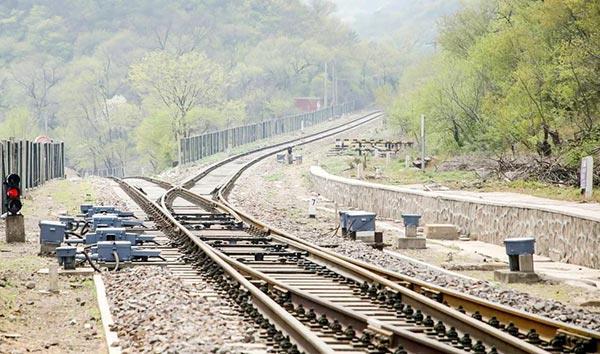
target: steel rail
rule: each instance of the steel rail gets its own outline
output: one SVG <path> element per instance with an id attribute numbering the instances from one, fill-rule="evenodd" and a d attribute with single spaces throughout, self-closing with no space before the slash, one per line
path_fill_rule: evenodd
<path id="1" fill-rule="evenodd" d="M 220 201 L 218 202 L 184 189 L 175 188 L 166 193 L 171 194 L 175 193 L 179 196 L 193 203 L 210 206 L 239 217 L 246 223 L 257 226 L 268 232 L 270 236 L 301 250 L 309 252 L 311 256 L 343 274 L 356 278 L 379 284 L 402 294 L 403 301 L 417 309 L 429 314 L 462 331 L 480 339 L 489 345 L 495 346 L 500 352 L 513 354 L 526 353 L 547 353 L 546 351 L 495 328 L 487 325 L 450 307 L 442 304 L 422 294 L 407 288 L 374 273 L 364 268 L 341 259 L 336 255 L 304 242 L 295 237 L 282 235 L 274 232 L 274 229 L 263 223 L 258 223 L 244 212 L 233 208 Z M 276 283 L 262 274 L 264 280 L 278 286 L 283 287 L 304 298 L 312 296 L 305 295 L 295 289 L 285 286 L 285 284 Z M 223 259 L 232 264 L 240 263 L 228 257 L 223 255 Z M 247 268 L 242 263 L 235 268 Z M 168 209 L 169 205 L 165 203 L 162 207 Z M 174 199 L 167 196 L 162 200 Z"/>
<path id="2" fill-rule="evenodd" d="M 507 324 L 512 323 L 520 329 L 534 329 L 542 340 L 549 342 L 560 335 L 565 335 L 568 341 L 568 345 L 573 346 L 575 341 L 579 340 L 587 343 L 588 351 L 595 352 L 600 351 L 600 332 L 590 330 L 561 322 L 496 303 L 450 289 L 431 284 L 413 277 L 381 268 L 363 261 L 336 254 L 329 250 L 324 249 L 298 238 L 283 230 L 276 228 L 257 219 L 242 210 L 231 205 L 227 199 L 227 195 L 241 174 L 252 165 L 267 157 L 262 156 L 243 166 L 238 173 L 230 178 L 217 193 L 218 200 L 247 222 L 263 229 L 269 230 L 271 234 L 278 235 L 333 256 L 372 272 L 414 291 L 435 297 L 438 301 L 473 314 L 478 312 L 484 320 L 489 320 L 494 317 L 502 323 Z"/>
<path id="3" fill-rule="evenodd" d="M 322 313 L 327 313 L 333 318 L 345 323 L 360 331 L 367 329 L 392 333 L 391 344 L 395 346 L 400 344 L 412 353 L 440 353 L 457 354 L 465 352 L 444 343 L 432 339 L 421 333 L 412 332 L 395 326 L 391 326 L 349 309 L 340 306 L 331 302 L 314 296 L 305 291 L 295 288 L 253 269 L 249 266 L 234 259 L 213 248 L 197 237 L 197 240 L 213 250 L 221 259 L 246 276 L 269 284 L 275 288 L 287 290 L 292 296 L 293 302 L 302 304 L 313 309 L 317 309 Z M 163 210 L 168 210 L 172 207 L 168 203 L 179 197 L 196 204 L 211 208 L 215 208 L 228 213 L 239 218 L 235 212 L 222 204 L 179 187 L 174 187 L 161 198 L 161 206 Z"/>
<path id="4" fill-rule="evenodd" d="M 133 186 L 122 180 L 117 180 L 123 190 L 150 215 L 165 228 L 170 229 L 170 233 L 175 233 L 180 235 L 184 235 L 200 250 L 205 254 L 222 269 L 234 280 L 251 293 L 250 299 L 259 311 L 272 320 L 277 327 L 285 332 L 304 350 L 309 353 L 335 353 L 323 340 L 318 337 L 294 317 L 249 281 L 235 269 L 214 252 L 214 250 L 203 242 L 182 225 L 169 213 L 162 208 L 155 202 L 147 198 L 143 193 Z"/>
<path id="5" fill-rule="evenodd" d="M 423 294 L 436 299 L 435 303 L 441 302 L 448 305 L 443 307 L 451 311 L 451 316 L 458 316 L 460 320 L 477 322 L 471 324 L 499 332 L 503 335 L 500 340 L 507 339 L 502 337 L 509 336 L 511 340 L 525 344 L 522 352 L 546 352 L 538 348 L 487 325 L 481 326 L 483 323 L 448 307 L 461 307 L 467 312 L 473 313 L 478 312 L 485 319 L 496 317 L 500 322 L 513 323 L 520 328 L 535 329 L 543 340 L 548 341 L 560 334 L 564 334 L 571 338 L 588 340 L 596 351 L 600 337 L 600 333 L 510 308 L 504 305 L 495 303 L 449 289 L 436 286 L 417 279 L 394 272 L 379 268 L 373 265 L 344 256 L 338 255 L 332 252 L 313 245 L 290 234 L 266 224 L 239 209 L 232 206 L 227 200 L 228 193 L 239 176 L 252 165 L 265 158 L 283 150 L 293 142 L 301 142 L 297 145 L 305 144 L 319 139 L 321 132 L 233 156 L 206 167 L 201 173 L 186 181 L 182 187 L 190 188 L 216 168 L 248 155 L 280 146 L 286 147 L 273 151 L 268 151 L 242 166 L 239 171 L 217 189 L 217 202 L 190 192 L 196 197 L 203 199 L 207 206 L 224 210 L 250 224 L 269 232 L 273 236 L 280 236 L 282 240 L 302 249 L 310 250 L 311 255 L 319 255 L 320 259 L 328 264 L 339 264 L 340 260 L 360 270 L 370 272 L 378 283 L 400 290 L 408 290 L 412 293 Z M 328 136 L 339 133 L 339 127 L 328 129 L 330 131 L 338 130 Z M 508 353 L 513 351 L 502 350 L 500 344 L 497 348 Z M 307 141 L 310 136 L 316 138 Z M 277 287 L 283 285 L 274 283 Z M 353 121 L 359 121 L 362 117 Z"/>
<path id="6" fill-rule="evenodd" d="M 542 340 L 548 342 L 560 335 L 565 335 L 568 341 L 567 345 L 573 346 L 575 341 L 579 340 L 587 343 L 587 350 L 597 353 L 600 349 L 600 332 L 590 330 L 561 322 L 496 303 L 450 289 L 441 287 L 418 279 L 384 269 L 377 266 L 323 249 L 296 237 L 287 232 L 273 227 L 232 206 L 227 199 L 227 195 L 237 180 L 248 168 L 269 156 L 282 150 L 278 150 L 260 156 L 242 166 L 238 172 L 227 181 L 218 189 L 216 197 L 221 203 L 229 208 L 230 212 L 241 217 L 245 221 L 283 237 L 328 254 L 365 269 L 414 291 L 436 297 L 438 301 L 473 314 L 478 312 L 484 320 L 489 320 L 494 317 L 502 323 L 507 324 L 512 323 L 520 329 L 534 329 Z M 192 179 L 195 183 L 211 172 L 215 168 L 208 168 L 202 172 L 202 176 L 197 179 Z M 305 144 L 319 139 L 314 139 L 300 144 Z M 192 186 L 188 182 L 184 187 L 188 188 Z"/>
<path id="7" fill-rule="evenodd" d="M 402 286 L 352 263 L 340 261 L 339 257 L 333 253 L 320 250 L 305 242 L 296 242 L 300 240 L 285 233 L 279 234 L 291 242 L 293 246 L 309 251 L 313 255 L 318 255 L 321 260 L 335 267 L 340 267 L 351 274 L 386 286 L 400 292 L 405 296 L 413 300 L 413 305 L 424 308 L 429 312 L 460 329 L 475 335 L 500 350 L 507 353 L 544 353 L 545 351 L 537 347 L 490 326 L 485 326 L 480 322 L 447 306 L 441 304 L 421 294 Z M 259 225 L 268 230 L 273 229 L 263 223 L 258 223 L 230 205 L 224 195 L 232 188 L 233 184 L 246 169 L 263 159 L 285 149 L 285 147 L 278 150 L 265 152 L 244 165 L 217 190 L 217 198 L 220 202 L 219 204 L 207 198 L 188 191 L 188 196 L 194 195 L 200 198 L 205 205 L 209 204 L 213 207 L 219 207 L 245 221 L 255 225 Z M 294 140 L 297 142 L 294 146 L 305 144 L 355 128 L 361 124 L 349 126 L 341 132 L 339 128 L 330 129 L 327 133 L 315 134 L 309 139 L 304 138 Z M 195 183 L 205 177 L 213 170 L 240 157 L 264 150 L 264 148 L 240 155 L 235 159 L 229 158 L 226 162 L 218 163 L 208 167 L 200 174 L 190 180 Z M 169 193 L 162 198 L 163 207 L 167 207 L 165 198 Z M 191 187 L 193 183 L 185 183 L 184 186 Z M 276 144 L 287 147 L 290 143 Z M 362 117 L 353 122 L 360 121 Z"/>
<path id="8" fill-rule="evenodd" d="M 321 139 L 339 133 L 338 130 L 343 129 L 343 127 L 354 124 L 361 121 L 370 116 L 374 115 L 373 119 L 377 119 L 384 114 L 380 111 L 373 111 L 366 115 L 352 120 L 343 124 L 301 137 L 292 139 L 279 143 L 255 149 L 228 157 L 224 159 L 205 167 L 202 171 L 182 183 L 182 187 L 189 189 L 200 180 L 205 177 L 211 172 L 217 168 L 243 157 L 259 152 L 279 147 L 284 147 L 271 153 L 272 154 L 285 150 L 288 145 L 308 139 L 312 139 L 309 142 L 317 140 L 312 138 L 317 138 Z"/>

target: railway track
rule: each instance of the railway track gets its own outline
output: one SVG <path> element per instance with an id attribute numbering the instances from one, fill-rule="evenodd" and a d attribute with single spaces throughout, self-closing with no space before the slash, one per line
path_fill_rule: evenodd
<path id="1" fill-rule="evenodd" d="M 140 180 L 120 181 L 122 187 L 165 231 L 194 272 L 207 273 L 209 279 L 222 287 L 236 302 L 240 311 L 244 312 L 264 330 L 276 349 L 288 352 L 330 353 L 334 352 L 403 353 L 496 353 L 582 353 L 597 352 L 598 333 L 571 326 L 438 287 L 349 258 L 339 256 L 264 224 L 230 205 L 227 200 L 228 192 L 237 178 L 251 165 L 292 145 L 301 145 L 355 128 L 380 117 L 382 113 L 376 112 L 355 120 L 346 125 L 277 145 L 234 156 L 208 167 L 178 188 L 165 182 L 147 178 L 141 180 L 145 187 L 139 188 Z M 150 194 L 147 190 L 151 188 L 161 189 Z"/>

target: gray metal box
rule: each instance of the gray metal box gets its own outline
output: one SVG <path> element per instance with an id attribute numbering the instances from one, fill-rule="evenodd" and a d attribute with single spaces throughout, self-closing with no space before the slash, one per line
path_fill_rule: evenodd
<path id="1" fill-rule="evenodd" d="M 56 247 L 56 255 L 58 259 L 59 265 L 63 265 L 64 269 L 75 269 L 77 248 L 72 246 L 65 246 L 61 247 Z"/>
<path id="2" fill-rule="evenodd" d="M 92 226 L 93 230 L 102 227 L 106 227 L 117 228 L 122 227 L 122 222 L 116 214 L 94 214 L 92 217 Z"/>
<path id="3" fill-rule="evenodd" d="M 506 250 L 507 255 L 516 255 L 535 254 L 534 250 L 535 238 L 529 237 L 523 238 L 513 238 L 505 239 L 504 242 Z"/>
<path id="4" fill-rule="evenodd" d="M 40 233 L 40 244 L 55 244 L 57 245 L 62 243 L 65 235 L 66 225 L 58 221 L 39 221 Z"/>
<path id="5" fill-rule="evenodd" d="M 98 261 L 111 262 L 117 261 L 116 260 L 112 252 L 116 252 L 119 258 L 119 261 L 130 261 L 132 257 L 132 246 L 130 242 L 126 241 L 101 241 L 97 243 L 97 247 Z"/>
<path id="6" fill-rule="evenodd" d="M 350 211 L 345 213 L 346 223 L 346 227 L 349 232 L 375 231 L 375 224 L 376 214 L 371 212 L 359 211 Z"/>

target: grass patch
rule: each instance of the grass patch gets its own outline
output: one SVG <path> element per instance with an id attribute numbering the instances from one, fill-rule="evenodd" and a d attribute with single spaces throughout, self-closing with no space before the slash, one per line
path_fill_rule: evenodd
<path id="1" fill-rule="evenodd" d="M 534 181 L 517 180 L 509 182 L 499 181 L 493 181 L 485 183 L 480 190 L 485 191 L 498 191 L 513 192 L 527 194 L 539 197 L 546 198 L 569 201 L 584 201 L 579 188 L 568 186 L 560 186 Z M 592 196 L 591 202 L 600 202 L 600 194 L 597 193 Z"/>
<path id="2" fill-rule="evenodd" d="M 423 171 L 412 168 L 406 168 L 403 160 L 391 161 L 386 167 L 385 158 L 367 157 L 367 168 L 364 173 L 367 178 L 375 176 L 378 167 L 383 177 L 372 182 L 394 185 L 427 184 L 440 184 L 454 190 L 464 190 L 486 192 L 510 192 L 557 200 L 585 202 L 578 187 L 554 185 L 536 181 L 517 180 L 509 182 L 495 179 L 481 180 L 475 172 L 458 170 L 450 171 L 436 171 L 432 169 Z M 321 165 L 326 171 L 332 174 L 351 178 L 355 177 L 356 169 L 350 167 L 350 163 L 356 157 L 344 156 L 333 156 L 325 158 Z M 600 193 L 595 193 L 590 202 L 600 202 Z"/>
<path id="3" fill-rule="evenodd" d="M 279 171 L 264 177 L 265 180 L 271 182 L 279 181 L 283 179 L 284 177 L 284 176 L 283 172 Z"/>
<path id="4" fill-rule="evenodd" d="M 33 273 L 46 264 L 43 258 L 33 255 L 25 255 L 17 257 L 4 259 L 0 263 L 0 273 L 4 271 L 9 271 L 15 269 L 28 273 Z"/>
<path id="5" fill-rule="evenodd" d="M 90 181 L 84 180 L 75 180 L 62 179 L 51 181 L 47 183 L 40 189 L 34 190 L 27 196 L 27 200 L 23 204 L 23 214 L 28 215 L 35 215 L 37 205 L 36 200 L 43 198 L 48 198 L 52 205 L 60 206 L 60 209 L 66 211 L 70 214 L 75 214 L 79 213 L 79 207 L 81 203 L 89 202 L 93 203 L 96 199 L 93 187 Z"/>

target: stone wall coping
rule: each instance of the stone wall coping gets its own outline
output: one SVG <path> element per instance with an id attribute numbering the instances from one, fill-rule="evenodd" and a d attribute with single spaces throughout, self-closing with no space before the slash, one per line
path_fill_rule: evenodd
<path id="1" fill-rule="evenodd" d="M 409 188 L 382 184 L 358 180 L 334 175 L 329 173 L 319 166 L 311 166 L 310 173 L 315 176 L 329 180 L 350 185 L 361 186 L 376 189 L 386 190 L 432 198 L 471 203 L 505 207 L 512 207 L 522 209 L 536 210 L 588 220 L 595 222 L 600 222 L 600 216 L 594 216 L 570 211 L 562 210 L 556 207 L 550 206 L 541 206 L 536 204 L 532 204 L 520 202 L 512 202 L 508 203 L 499 201 L 487 200 L 469 196 L 449 195 L 445 192 L 444 194 L 433 191 L 429 191 L 417 190 Z"/>

